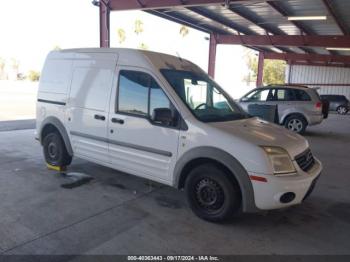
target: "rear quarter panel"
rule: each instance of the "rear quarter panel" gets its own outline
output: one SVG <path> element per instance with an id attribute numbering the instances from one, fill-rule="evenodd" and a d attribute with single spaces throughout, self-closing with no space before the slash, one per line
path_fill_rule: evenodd
<path id="1" fill-rule="evenodd" d="M 39 84 L 39 87 L 37 96 L 36 121 L 37 133 L 40 134 L 42 121 L 49 116 L 53 116 L 59 119 L 64 124 L 64 119 L 67 97 L 69 90 L 71 78 L 73 61 L 74 54 L 68 53 L 51 52 L 48 56 L 45 62 Z"/>

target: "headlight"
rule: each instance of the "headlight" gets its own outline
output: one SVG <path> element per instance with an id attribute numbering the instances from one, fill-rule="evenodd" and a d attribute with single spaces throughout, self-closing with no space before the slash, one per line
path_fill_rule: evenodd
<path id="1" fill-rule="evenodd" d="M 291 175 L 291 173 L 295 173 L 296 171 L 290 157 L 288 153 L 284 148 L 278 147 L 262 146 L 263 149 L 266 153 L 270 161 L 274 171 L 274 175 Z"/>

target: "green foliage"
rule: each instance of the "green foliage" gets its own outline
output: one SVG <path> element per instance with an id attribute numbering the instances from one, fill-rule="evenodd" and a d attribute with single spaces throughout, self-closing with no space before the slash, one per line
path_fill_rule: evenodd
<path id="1" fill-rule="evenodd" d="M 264 72 L 263 81 L 264 85 L 275 84 L 283 84 L 285 81 L 285 76 L 286 62 L 279 60 L 266 60 L 265 58 L 264 65 Z M 257 56 L 251 52 L 246 53 L 246 63 L 250 71 L 249 75 L 244 78 L 244 80 L 251 82 L 256 80 L 258 68 L 258 56 Z"/>
<path id="2" fill-rule="evenodd" d="M 139 44 L 138 48 L 144 50 L 148 50 L 149 49 L 147 45 L 146 44 L 142 42 L 142 43 Z"/>
<path id="3" fill-rule="evenodd" d="M 63 49 L 59 46 L 59 45 L 55 45 L 53 49 L 54 51 L 58 51 Z"/>
<path id="4" fill-rule="evenodd" d="M 28 78 L 29 80 L 35 82 L 33 81 L 38 81 L 40 77 L 40 72 L 34 70 L 30 70 L 28 73 Z"/>
<path id="5" fill-rule="evenodd" d="M 117 28 L 118 41 L 120 44 L 124 42 L 126 39 L 126 33 L 124 29 L 120 28 L 118 30 Z"/>
<path id="6" fill-rule="evenodd" d="M 188 35 L 189 31 L 188 27 L 187 27 L 183 25 L 182 25 L 179 32 L 182 37 L 184 37 Z"/>
<path id="7" fill-rule="evenodd" d="M 137 35 L 143 32 L 144 31 L 143 27 L 143 23 L 140 19 L 136 19 L 135 22 L 135 27 L 134 31 Z"/>
<path id="8" fill-rule="evenodd" d="M 286 63 L 285 61 L 277 60 L 265 60 L 264 67 L 264 80 L 263 78 L 264 83 L 269 84 L 281 84 L 285 83 L 285 75 Z"/>

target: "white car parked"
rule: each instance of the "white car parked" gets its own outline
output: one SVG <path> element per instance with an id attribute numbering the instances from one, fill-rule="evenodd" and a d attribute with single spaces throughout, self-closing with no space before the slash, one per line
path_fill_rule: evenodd
<path id="1" fill-rule="evenodd" d="M 190 206 L 196 215 L 210 221 L 221 221 L 229 218 L 238 211 L 249 212 L 281 208 L 301 203 L 311 192 L 322 169 L 321 163 L 313 157 L 306 139 L 281 127 L 247 115 L 208 75 L 193 63 L 177 57 L 151 52 L 126 49 L 73 49 L 51 52 L 47 57 L 40 80 L 37 103 L 37 139 L 42 143 L 46 163 L 57 166 L 65 166 L 70 164 L 73 156 L 77 157 L 181 189 L 185 189 Z"/>

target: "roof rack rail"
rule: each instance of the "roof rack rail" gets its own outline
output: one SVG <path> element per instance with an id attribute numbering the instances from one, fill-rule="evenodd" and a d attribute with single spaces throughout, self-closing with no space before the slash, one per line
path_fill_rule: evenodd
<path id="1" fill-rule="evenodd" d="M 308 86 L 304 85 L 289 83 L 291 84 L 270 84 L 266 86 L 293 86 L 305 88 L 309 88 Z"/>

